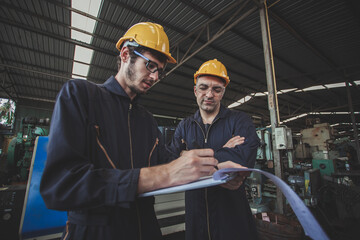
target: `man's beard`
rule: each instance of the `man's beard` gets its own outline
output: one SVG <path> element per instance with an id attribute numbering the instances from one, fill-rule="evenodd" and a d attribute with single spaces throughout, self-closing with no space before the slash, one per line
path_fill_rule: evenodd
<path id="1" fill-rule="evenodd" d="M 204 102 L 204 100 L 202 100 L 200 106 L 200 108 L 204 111 L 208 113 L 212 113 L 216 110 L 216 106 L 214 105 L 206 105 L 202 102 Z"/>
<path id="2" fill-rule="evenodd" d="M 135 83 L 136 75 L 136 74 L 133 67 L 134 64 L 130 64 L 126 72 L 126 76 L 130 81 L 131 83 Z M 143 94 L 146 93 L 142 91 L 135 86 L 135 84 L 128 84 L 128 86 L 132 92 L 138 95 L 139 94 Z"/>

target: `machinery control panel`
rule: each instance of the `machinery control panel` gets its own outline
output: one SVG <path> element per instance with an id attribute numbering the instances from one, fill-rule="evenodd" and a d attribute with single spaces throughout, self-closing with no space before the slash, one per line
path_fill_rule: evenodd
<path id="1" fill-rule="evenodd" d="M 26 190 L 26 185 L 11 185 L 11 186 L 0 188 L 0 231 L 3 239 L 18 239 L 19 228 L 24 199 L 25 194 Z"/>

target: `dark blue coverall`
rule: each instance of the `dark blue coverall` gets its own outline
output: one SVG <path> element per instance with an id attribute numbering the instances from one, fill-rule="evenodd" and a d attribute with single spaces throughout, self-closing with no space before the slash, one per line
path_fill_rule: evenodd
<path id="1" fill-rule="evenodd" d="M 185 193 L 186 211 L 185 217 L 186 221 L 186 240 L 208 240 L 257 239 L 256 225 L 247 200 L 244 185 L 237 190 L 229 190 L 219 186 L 202 189 L 188 191 Z M 185 119 L 180 122 L 176 130 L 172 141 L 169 146 L 169 150 L 173 153 L 173 158 L 178 157 L 181 151 L 186 149 L 203 148 L 212 148 L 215 153 L 215 157 L 220 163 L 229 160 L 247 167 L 253 167 L 255 163 L 257 149 L 259 142 L 254 126 L 249 116 L 242 112 L 230 110 L 221 105 L 220 111 L 210 126 L 204 126 L 199 110 L 192 116 Z M 245 138 L 245 142 L 233 148 L 223 148 L 227 141 L 237 134 Z"/>
<path id="2" fill-rule="evenodd" d="M 164 146 L 159 140 L 161 139 L 157 124 L 152 115 L 141 106 L 137 104 L 137 99 L 131 100 L 114 77 L 110 77 L 104 84 L 99 85 L 83 80 L 71 80 L 65 84 L 58 95 L 52 118 L 49 138 L 48 155 L 44 172 L 41 181 L 40 192 L 48 208 L 59 210 L 68 211 L 68 226 L 63 236 L 67 239 L 107 239 L 161 239 L 161 232 L 153 209 L 154 197 L 137 198 L 137 191 L 140 168 L 150 166 L 162 164 Z"/>

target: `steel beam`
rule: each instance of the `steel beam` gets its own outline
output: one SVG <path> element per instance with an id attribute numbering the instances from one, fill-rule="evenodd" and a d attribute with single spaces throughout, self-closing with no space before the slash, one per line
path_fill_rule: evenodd
<path id="1" fill-rule="evenodd" d="M 267 11 L 266 0 L 261 0 L 264 1 L 263 6 L 260 10 L 260 17 L 262 37 L 264 54 L 265 62 L 266 74 L 268 90 L 268 105 L 270 113 L 270 117 L 272 133 L 272 142 L 275 143 L 276 142 L 274 133 L 280 122 L 278 102 L 277 96 L 276 81 L 274 63 L 272 48 L 270 31 L 268 13 Z M 280 151 L 273 147 L 273 157 L 274 161 L 275 175 L 281 179 L 283 178 L 281 158 Z M 278 187 L 276 193 L 277 197 L 276 199 L 277 203 L 277 211 L 282 214 L 284 213 L 284 199 L 281 191 Z"/>
<path id="2" fill-rule="evenodd" d="M 102 19 L 91 15 L 87 13 L 77 9 L 71 7 L 58 1 L 48 0 L 41 0 L 43 1 L 49 3 L 47 4 L 52 4 L 63 8 L 69 10 L 70 13 L 71 11 L 83 16 L 87 17 L 98 22 L 111 26 L 114 28 L 119 29 L 125 32 L 126 30 L 127 32 L 127 28 L 121 26 L 108 22 L 107 22 Z"/>
<path id="3" fill-rule="evenodd" d="M 238 6 L 241 1 L 236 2 L 226 8 L 219 13 L 215 17 L 211 17 L 208 13 L 200 9 L 194 4 L 186 0 L 180 0 L 208 17 L 212 18 L 188 34 L 174 45 L 173 44 L 173 48 L 177 48 L 177 53 L 179 49 L 179 43 L 180 43 L 198 33 L 202 32 L 205 28 L 208 29 L 210 23 L 215 22 L 221 23 L 218 20 L 220 16 L 221 16 Z M 243 38 L 258 48 L 262 48 L 261 46 L 248 39 L 247 37 L 241 34 L 234 29 L 229 30 L 234 33 L 240 37 Z M 282 58 L 278 56 L 276 57 L 297 71 L 302 73 L 302 71 L 293 65 L 289 63 Z M 241 59 L 241 61 L 250 66 L 264 73 L 264 70 L 256 66 L 245 61 L 245 60 Z M 240 76 L 244 75 L 237 70 L 228 68 L 228 72 L 233 72 L 239 74 Z M 248 76 L 242 76 L 244 77 L 253 81 L 261 83 L 258 79 L 254 79 Z M 291 83 L 286 81 L 289 85 L 293 87 L 298 88 L 298 87 Z M 231 53 L 224 52 L 224 54 L 234 57 Z M 315 96 L 307 91 L 306 94 L 310 96 Z M 258 91 L 258 89 L 254 89 L 254 93 Z M 322 101 L 328 100 L 320 98 Z M 299 105 L 296 103 L 291 103 L 294 105 Z M 238 60 L 241 58 L 237 57 L 235 58 Z M 226 25 L 226 23 L 222 23 L 220 24 Z M 290 94 L 289 97 L 294 98 Z M 181 61 L 186 57 L 184 56 Z M 310 79 L 315 82 L 311 77 Z M 257 6 L 261 6 L 258 3 Z M 214 48 L 217 50 L 219 49 Z"/>
<path id="4" fill-rule="evenodd" d="M 72 44 L 81 46 L 99 52 L 110 55 L 115 56 L 117 55 L 115 51 L 110 51 L 102 48 L 96 47 L 90 44 L 73 39 L 67 38 L 60 35 L 48 32 L 46 32 L 42 30 L 31 27 L 0 17 L 0 23 L 2 23 L 31 32 L 32 32 L 45 36 L 55 39 L 59 40 Z"/>
<path id="5" fill-rule="evenodd" d="M 10 85 L 13 89 L 16 96 L 18 96 L 18 89 L 16 89 L 16 84 L 15 84 L 13 79 L 11 75 L 9 73 L 8 67 L 5 67 L 5 73 L 6 73 L 8 78 L 11 83 Z M 5 90 L 4 88 L 5 93 L 9 96 L 11 96 L 10 92 L 6 91 Z M 1 60 L 2 61 L 3 61 L 2 57 Z M 2 64 L 1 62 L 0 64 Z M 5 80 L 6 82 L 6 79 Z"/>
<path id="6" fill-rule="evenodd" d="M 110 25 L 113 27 L 116 27 L 116 25 L 113 25 L 107 22 L 96 17 L 94 17 L 86 13 L 57 2 L 51 2 L 51 3 L 82 15 L 105 24 Z M 27 11 L 22 10 L 20 11 L 24 14 L 28 14 L 32 16 L 36 17 L 45 21 L 49 21 L 53 23 L 53 24 L 57 24 L 64 27 L 70 27 L 71 30 L 71 26 L 57 22 L 49 18 L 43 17 L 39 17 L 39 16 Z M 208 21 L 208 23 L 210 23 L 216 20 L 221 16 L 231 10 L 238 5 L 242 1 L 238 1 L 231 5 L 221 12 L 216 16 Z M 132 11 L 136 12 L 136 9 L 133 8 L 127 5 L 122 3 L 114 2 L 114 4 L 116 4 L 129 10 Z M 238 74 L 245 78 L 251 79 L 254 81 L 261 82 L 258 80 L 250 77 L 238 72 L 233 69 L 229 69 L 229 70 Z M 111 41 L 113 40 L 103 38 L 96 35 L 85 32 L 90 35 L 101 38 L 103 40 Z M 6 7 L 14 8 L 16 7 L 9 4 L 6 4 Z M 186 33 L 179 29 L 175 29 L 175 31 L 177 31 L 183 34 Z M 264 71 L 262 69 L 258 69 L 256 66 L 252 66 L 260 71 Z M 59 36 L 58 40 L 65 40 L 60 36 Z M 168 27 L 170 28 L 174 28 L 175 27 L 169 25 Z M 244 63 L 249 65 L 250 64 L 244 61 L 243 60 Z M 81 63 L 81 62 L 74 60 L 72 61 L 77 62 Z M 239 83 L 233 82 L 233 84 L 237 84 Z M 127 30 L 124 28 L 122 28 L 122 30 Z M 161 83 L 164 84 L 164 82 Z M 90 65 L 93 66 L 95 65 Z"/>
<path id="7" fill-rule="evenodd" d="M 350 114 L 351 120 L 353 125 L 354 135 L 355 144 L 356 148 L 357 156 L 357 164 L 360 165 L 360 146 L 359 142 L 358 129 L 356 125 L 356 123 L 353 106 L 351 93 L 349 83 L 349 82 L 346 78 L 346 85 L 348 102 Z"/>
<path id="8" fill-rule="evenodd" d="M 0 66 L 24 71 L 29 72 L 45 75 L 53 77 L 65 79 L 69 80 L 70 78 L 69 76 L 59 75 L 43 72 L 29 69 L 21 67 L 13 66 L 14 65 L 4 64 L 0 63 Z M 40 69 L 40 66 L 36 66 L 34 67 L 39 67 Z"/>
<path id="9" fill-rule="evenodd" d="M 235 29 L 231 29 L 230 31 L 250 43 L 254 46 L 259 49 L 262 49 L 262 46 L 253 40 L 246 36 L 241 33 Z M 180 0 L 184 3 L 190 6 L 204 15 L 212 19 L 212 15 L 203 10 L 194 4 L 190 2 L 187 0 Z M 295 70 L 300 73 L 304 73 L 304 72 L 300 70 L 297 66 L 293 65 L 283 58 L 273 53 L 275 58 L 279 59 L 279 60 Z M 237 57 L 236 59 L 240 60 L 246 64 L 250 65 L 251 66 L 260 71 L 265 72 L 264 70 L 254 66 L 253 64 L 251 65 L 246 61 Z M 286 78 L 281 78 L 285 82 L 290 86 L 298 88 L 293 82 L 285 81 L 284 79 Z M 253 0 L 253 1 L 258 7 L 262 6 L 257 1 L 259 0 Z M 236 6 L 236 3 L 240 3 L 240 1 L 229 6 L 230 9 Z M 201 30 L 198 27 L 196 30 L 192 32 L 194 34 Z M 215 21 L 218 23 L 223 25 L 224 23 L 221 21 Z M 316 83 L 316 81 L 310 77 L 308 77 L 310 80 Z M 308 92 L 306 94 L 311 96 L 314 94 L 312 94 Z M 277 3 L 278 1 L 274 3 L 268 8 L 269 8 Z M 230 56 L 231 56 L 231 54 L 227 53 L 224 53 Z M 327 99 L 323 99 L 324 101 Z M 278 79 L 280 79 L 279 76 Z"/>
<path id="10" fill-rule="evenodd" d="M 42 54 L 51 57 L 66 61 L 78 63 L 86 65 L 90 65 L 91 67 L 100 68 L 103 70 L 111 71 L 115 71 L 114 70 L 113 68 L 109 68 L 91 63 L 92 64 L 72 59 L 74 58 L 70 58 L 54 54 L 36 49 L 31 49 L 31 48 L 20 45 L 15 44 L 2 41 L 0 41 L 0 44 L 4 45 L 8 45 L 12 47 L 23 49 L 27 51 L 34 52 L 32 53 L 38 54 Z M 40 65 L 39 67 L 41 67 Z"/>
<path id="11" fill-rule="evenodd" d="M 31 16 L 32 18 L 36 18 L 43 21 L 63 27 L 66 29 L 70 30 L 74 30 L 102 40 L 107 41 L 113 43 L 113 39 L 106 38 L 103 36 L 92 33 L 72 26 L 59 21 L 57 21 L 49 17 L 46 17 L 42 15 L 36 14 L 35 13 L 18 7 L 12 4 L 4 3 L 1 5 L 7 8 L 12 9 L 17 12 Z M 78 14 L 79 12 L 84 13 L 81 15 L 87 15 L 87 13 L 82 12 L 78 10 L 77 11 Z M 74 11 L 75 13 L 75 8 Z M 94 18 L 97 19 L 99 18 Z M 105 23 L 107 22 L 102 22 Z"/>
<path id="12" fill-rule="evenodd" d="M 10 99 L 13 99 L 12 95 L 8 92 L 6 88 L 2 86 L 0 86 L 1 89 L 8 95 Z"/>
<path id="13" fill-rule="evenodd" d="M 179 62 L 175 67 L 170 70 L 167 74 L 168 75 L 173 71 L 178 68 L 194 56 L 199 52 L 205 48 L 221 36 L 248 16 L 252 13 L 258 8 L 256 7 L 254 7 L 252 8 L 246 12 L 240 17 L 235 21 L 228 26 L 223 29 L 224 30 L 219 31 L 209 39 L 206 43 L 196 50 L 182 61 Z"/>
<path id="14" fill-rule="evenodd" d="M 285 21 L 276 14 L 273 11 L 269 10 L 269 13 L 272 18 L 285 29 L 291 34 L 299 41 L 311 51 L 324 62 L 335 72 L 339 74 L 339 76 L 340 76 L 344 77 L 344 73 L 339 70 L 337 65 L 328 57 L 323 53 L 308 40 L 300 34 L 291 26 Z M 333 94 L 338 96 L 339 98 L 339 96 L 330 89 L 328 89 L 325 85 L 321 85 L 323 86 Z M 353 81 L 352 84 L 354 84 Z"/>
<path id="15" fill-rule="evenodd" d="M 197 34 L 200 31 L 208 26 L 213 22 L 214 22 L 222 16 L 230 11 L 231 11 L 236 8 L 238 8 L 238 5 L 242 2 L 240 1 L 235 1 L 235 2 L 224 9 L 215 16 L 210 18 L 210 19 L 200 26 L 196 28 L 192 31 L 183 35 L 186 35 L 178 41 L 172 45 L 171 49 L 175 49 L 175 48 L 179 47 L 180 43 L 181 43 L 187 39 L 189 38 L 193 38 L 193 35 Z M 192 7 L 194 7 L 193 3 L 191 6 Z M 204 14 L 205 14 L 203 10 L 202 12 Z M 207 13 L 206 15 L 209 17 L 209 16 Z M 210 37 L 207 38 L 210 39 Z"/>
<path id="16" fill-rule="evenodd" d="M 11 22 L 5 19 L 0 18 L 0 22 L 3 20 L 4 23 L 29 31 L 38 33 L 38 34 L 53 38 L 70 43 L 75 45 L 79 45 L 83 47 L 86 47 L 95 51 L 97 51 L 107 55 L 115 56 L 116 54 L 113 52 L 107 51 L 101 48 L 93 47 L 92 45 L 75 40 L 66 38 L 60 35 L 44 32 L 40 30 L 26 26 L 24 26 L 19 23 Z M 243 77 L 257 81 L 257 79 L 253 79 L 240 73 L 237 74 L 242 75 L 243 75 Z M 57 2 L 53 4 L 62 6 L 68 8 L 68 7 L 63 5 Z M 88 14 L 82 13 L 82 15 L 86 15 Z M 228 69 L 232 72 L 234 70 Z M 105 23 L 107 22 L 101 21 Z M 219 49 L 216 50 L 220 51 Z M 68 9 L 73 9 L 71 8 L 70 8 Z M 247 64 L 246 61 L 245 64 Z"/>

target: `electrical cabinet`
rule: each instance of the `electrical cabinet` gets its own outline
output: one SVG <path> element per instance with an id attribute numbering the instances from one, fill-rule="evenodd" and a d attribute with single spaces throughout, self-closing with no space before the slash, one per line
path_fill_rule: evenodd
<path id="1" fill-rule="evenodd" d="M 292 133 L 290 128 L 284 127 L 279 127 L 275 128 L 275 146 L 277 150 L 288 149 L 293 149 L 292 137 Z"/>

